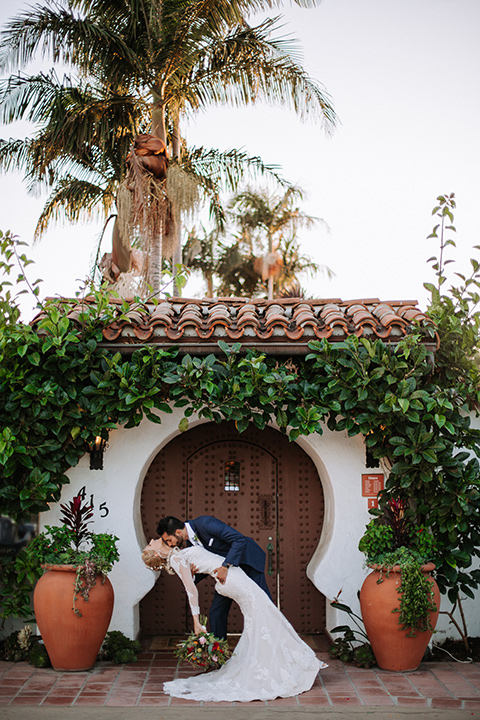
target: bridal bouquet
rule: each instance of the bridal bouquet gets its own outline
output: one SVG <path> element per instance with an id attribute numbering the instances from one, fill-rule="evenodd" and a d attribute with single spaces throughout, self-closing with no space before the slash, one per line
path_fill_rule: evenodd
<path id="1" fill-rule="evenodd" d="M 204 631 L 198 634 L 191 633 L 186 640 L 178 644 L 175 654 L 179 659 L 190 663 L 205 670 L 214 669 L 218 669 L 227 661 L 231 654 L 226 640 L 219 640 L 211 633 Z"/>

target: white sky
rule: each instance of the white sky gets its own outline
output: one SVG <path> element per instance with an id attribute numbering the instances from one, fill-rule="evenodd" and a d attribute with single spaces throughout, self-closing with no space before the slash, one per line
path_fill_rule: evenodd
<path id="1" fill-rule="evenodd" d="M 333 99 L 341 124 L 330 139 L 312 122 L 301 123 L 294 114 L 278 108 L 255 107 L 243 111 L 216 107 L 196 117 L 185 132 L 189 143 L 224 149 L 239 147 L 269 163 L 282 165 L 284 176 L 303 187 L 308 197 L 302 208 L 327 222 L 331 230 L 304 231 L 302 249 L 318 262 L 328 265 L 337 275 L 331 280 L 321 276 L 303 283 L 309 293 L 318 297 L 417 299 L 424 308 L 427 298 L 422 282 L 434 278 L 425 261 L 438 250 L 432 240 L 425 240 L 434 223 L 431 213 L 437 194 L 455 192 L 458 206 L 455 218 L 458 248 L 456 269 L 468 272 L 472 246 L 480 243 L 478 208 L 480 196 L 480 82 L 480 0 L 325 0 L 315 9 L 284 8 L 286 31 L 297 37 L 303 48 L 305 66 L 310 75 L 322 81 Z M 88 272 L 100 225 L 66 226 L 53 227 L 32 252 L 36 263 L 29 275 L 43 278 L 42 295 L 72 295 Z M 28 196 L 19 176 L 0 176 L 0 229 L 9 229 L 29 243 L 43 201 Z M 19 0 L 11 0 L 8 10 L 2 2 L 0 10 L 1 23 L 25 4 Z M 193 281 L 185 295 L 203 296 L 203 284 Z M 11 127 L 1 131 L 3 138 L 16 134 Z M 108 237 L 103 250 L 110 250 Z"/>

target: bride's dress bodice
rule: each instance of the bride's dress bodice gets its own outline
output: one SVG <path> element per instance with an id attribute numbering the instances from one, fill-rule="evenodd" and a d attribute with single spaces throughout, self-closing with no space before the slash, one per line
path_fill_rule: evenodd
<path id="1" fill-rule="evenodd" d="M 301 639 L 290 624 L 262 589 L 238 567 L 230 567 L 224 584 L 216 583 L 215 588 L 218 593 L 231 598 L 239 605 L 244 617 L 244 630 L 233 655 L 226 664 L 216 671 L 203 675 L 175 680 L 164 685 L 165 691 L 176 697 L 208 701 L 236 701 L 266 700 L 278 697 L 289 697 L 310 689 L 322 664 L 311 649 Z M 195 566 L 198 572 L 214 575 L 214 571 L 224 562 L 224 558 L 200 546 L 193 546 L 170 555 L 170 565 L 181 578 L 189 597 L 192 614 L 199 614 L 198 595 L 192 576 L 191 565 Z"/>
<path id="2" fill-rule="evenodd" d="M 178 559 L 181 564 L 195 565 L 199 574 L 210 574 L 224 563 L 225 558 L 211 552 L 202 546 L 195 545 L 173 553 L 170 557 L 170 563 L 174 562 Z"/>

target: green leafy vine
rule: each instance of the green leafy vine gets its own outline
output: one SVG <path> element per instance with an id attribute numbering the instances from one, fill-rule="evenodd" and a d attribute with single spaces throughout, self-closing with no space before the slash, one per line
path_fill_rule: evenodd
<path id="1" fill-rule="evenodd" d="M 395 344 L 353 337 L 342 342 L 314 341 L 306 358 L 276 358 L 219 342 L 221 353 L 198 357 L 156 347 L 141 347 L 130 354 L 112 353 L 101 346 L 103 326 L 124 316 L 130 305 L 112 300 L 102 291 L 95 291 L 75 323 L 67 314 L 78 301 L 47 301 L 35 328 L 21 323 L 8 287 L 0 281 L 0 416 L 5 419 L 0 427 L 0 513 L 19 519 L 47 509 L 49 503 L 58 502 L 69 468 L 75 466 L 99 431 L 137 427 L 143 418 L 158 423 L 175 408 L 183 408 L 182 432 L 193 414 L 212 422 L 234 421 L 240 433 L 252 422 L 260 429 L 273 422 L 292 440 L 328 429 L 347 432 L 349 436 L 362 435 L 372 455 L 384 462 L 389 471 L 382 503 L 390 498 L 414 499 L 420 523 L 431 529 L 439 549 L 438 583 L 454 600 L 460 591 L 471 597 L 480 580 L 480 571 L 472 569 L 472 559 L 480 554 L 480 489 L 479 482 L 480 432 L 472 427 L 468 411 L 479 405 L 479 386 L 474 347 L 477 316 L 470 306 L 475 300 L 475 277 L 461 297 L 436 295 L 431 309 L 442 343 L 434 365 L 424 337 L 434 331 L 428 326 L 411 328 L 411 333 Z M 24 575 L 21 582 L 5 567 L 4 616 L 26 608 L 14 593 L 24 598 L 29 579 Z M 454 323 L 466 322 L 471 333 L 460 365 L 449 334 L 453 320 L 451 302 L 455 305 Z M 4 259 L 0 269 L 10 267 L 12 237 L 2 239 Z"/>

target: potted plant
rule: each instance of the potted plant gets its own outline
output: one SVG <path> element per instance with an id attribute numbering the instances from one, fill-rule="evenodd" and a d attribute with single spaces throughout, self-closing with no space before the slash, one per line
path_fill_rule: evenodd
<path id="1" fill-rule="evenodd" d="M 36 621 L 53 667 L 58 670 L 84 670 L 92 667 L 106 634 L 113 610 L 114 592 L 107 575 L 119 557 L 116 545 L 118 537 L 107 533 L 93 533 L 88 528 L 93 514 L 91 506 L 83 503 L 80 495 L 67 504 L 62 504 L 62 526 L 47 526 L 43 532 L 37 535 L 17 557 L 17 569 L 31 578 L 39 577 L 34 593 L 34 608 Z"/>
<path id="2" fill-rule="evenodd" d="M 403 671 L 416 669 L 421 661 L 438 619 L 440 596 L 437 584 L 430 574 L 436 566 L 431 562 L 435 556 L 435 541 L 429 530 L 415 522 L 415 518 L 406 501 L 390 499 L 386 502 L 383 512 L 369 523 L 358 547 L 366 556 L 366 563 L 372 570 L 363 583 L 360 593 L 360 608 L 365 628 L 379 667 L 386 670 Z"/>

